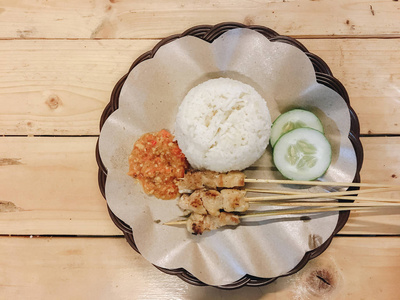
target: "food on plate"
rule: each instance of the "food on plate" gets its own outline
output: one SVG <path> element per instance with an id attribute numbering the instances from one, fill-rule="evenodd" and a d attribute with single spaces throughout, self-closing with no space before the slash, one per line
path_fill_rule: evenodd
<path id="1" fill-rule="evenodd" d="M 158 198 L 166 200 L 176 198 L 179 192 L 177 184 L 179 178 L 183 177 L 188 166 L 188 163 L 183 153 L 174 140 L 174 136 L 166 130 L 162 130 L 154 133 L 147 133 L 141 136 L 135 143 L 132 151 L 129 157 L 129 170 L 128 174 L 140 182 L 145 192 Z"/>
<path id="2" fill-rule="evenodd" d="M 312 180 L 316 179 L 324 174 L 328 168 L 331 162 L 331 146 L 322 132 L 309 128 L 297 128 L 281 136 L 275 145 L 273 152 L 273 160 L 275 165 L 282 175 L 289 179 L 296 180 Z"/>
<path id="3" fill-rule="evenodd" d="M 198 191 L 194 191 L 189 197 L 189 194 L 182 194 L 178 201 L 178 207 L 185 211 L 193 212 L 197 214 L 207 214 L 207 211 L 199 194 L 198 195 L 199 189 Z"/>
<path id="4" fill-rule="evenodd" d="M 179 108 L 175 124 L 175 135 L 179 146 L 193 168 L 203 170 L 210 170 L 220 172 L 245 169 L 261 157 L 269 143 L 271 120 L 266 102 L 253 87 L 236 80 L 225 78 L 218 78 L 206 81 L 191 89 L 182 102 Z"/>
<path id="5" fill-rule="evenodd" d="M 220 215 L 221 211 L 230 212 L 243 212 L 249 209 L 249 203 L 245 200 L 245 196 L 246 192 L 244 190 L 232 189 L 224 189 L 220 191 L 214 190 L 197 190 L 190 194 L 183 194 L 178 201 L 178 205 L 182 210 L 199 214 L 208 214 L 212 216 L 216 216 Z"/>
<path id="6" fill-rule="evenodd" d="M 187 230 L 191 233 L 195 235 L 200 234 L 200 235 L 205 231 L 214 230 L 219 228 L 223 226 L 233 225 L 234 227 L 240 223 L 239 216 L 232 213 L 222 212 L 218 216 L 214 216 L 201 214 L 192 213 L 188 219 L 187 218 L 186 224 Z"/>
<path id="7" fill-rule="evenodd" d="M 271 128 L 271 137 L 270 141 L 273 148 L 273 160 L 275 165 L 282 175 L 289 179 L 296 180 L 314 180 L 323 175 L 327 170 L 331 162 L 331 147 L 328 141 L 324 135 L 323 125 L 316 115 L 309 111 L 301 109 L 293 109 L 279 116 L 274 122 Z"/>
<path id="8" fill-rule="evenodd" d="M 273 147 L 281 136 L 286 133 L 292 130 L 299 128 L 307 127 L 312 128 L 319 131 L 323 133 L 324 131 L 323 127 L 321 122 L 317 116 L 311 112 L 303 109 L 294 109 L 280 115 L 273 123 L 271 129 L 270 145 Z"/>
<path id="9" fill-rule="evenodd" d="M 205 189 L 227 188 L 240 187 L 244 186 L 245 182 L 245 176 L 243 172 L 237 171 L 232 171 L 225 173 L 221 173 L 210 171 L 188 171 L 184 176 L 184 177 L 179 180 L 178 184 L 179 192 L 182 193 L 190 193 L 194 190 L 207 188 Z"/>

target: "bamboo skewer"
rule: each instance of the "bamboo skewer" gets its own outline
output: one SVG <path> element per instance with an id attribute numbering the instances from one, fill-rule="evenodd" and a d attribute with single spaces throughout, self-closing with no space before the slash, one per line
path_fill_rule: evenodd
<path id="1" fill-rule="evenodd" d="M 379 198 L 359 197 L 352 197 L 348 196 L 346 197 L 337 197 L 336 196 L 334 200 L 322 201 L 311 201 L 305 202 L 295 201 L 281 202 L 284 203 L 296 203 L 294 204 L 303 203 L 337 203 L 353 205 L 355 203 L 337 202 L 331 202 L 329 201 L 340 200 L 356 200 L 359 202 L 367 202 L 388 203 L 400 203 L 400 201 L 388 198 Z M 265 203 L 270 203 L 272 205 L 278 205 L 279 201 L 274 202 L 273 200 L 266 200 Z M 250 203 L 252 203 L 251 198 L 244 198 Z M 253 203 L 264 203 L 263 201 L 254 201 Z M 297 199 L 292 199 L 295 200 Z"/>
<path id="2" fill-rule="evenodd" d="M 273 216 L 293 214 L 303 214 L 316 213 L 325 212 L 344 211 L 363 210 L 367 210 L 375 208 L 382 207 L 383 206 L 356 206 L 358 207 L 350 206 L 344 206 L 340 207 L 322 207 L 311 209 L 299 209 L 295 210 L 291 209 L 287 209 L 268 211 L 251 213 L 239 215 L 239 218 L 262 217 Z M 185 220 L 171 221 L 162 224 L 165 225 L 171 226 L 178 225 L 185 225 L 187 221 L 185 218 Z"/>
<path id="3" fill-rule="evenodd" d="M 323 197 L 323 196 L 317 198 L 331 199 L 330 198 L 334 200 L 356 200 L 367 201 L 367 202 L 371 201 L 375 202 L 392 203 L 397 203 L 400 201 L 389 198 L 382 198 L 378 197 L 372 198 L 373 197 L 353 196 L 344 196 L 330 197 L 329 193 L 327 193 L 327 195 Z M 289 195 L 306 194 L 304 193 L 303 193 L 289 192 Z M 245 198 L 246 201 L 251 202 L 252 198 L 250 196 L 249 198 Z M 264 201 L 260 200 L 258 200 L 253 202 L 254 203 L 261 203 Z M 282 194 L 286 195 L 288 194 L 283 192 L 281 193 L 276 193 L 278 194 Z M 268 200 L 265 200 L 266 202 L 271 201 L 275 201 L 272 199 Z M 290 199 L 293 200 L 298 200 L 296 199 Z"/>
<path id="4" fill-rule="evenodd" d="M 254 202 L 257 201 L 269 201 L 290 200 L 301 199 L 324 198 L 335 198 L 341 196 L 359 194 L 375 192 L 379 192 L 386 191 L 395 190 L 395 188 L 388 188 L 384 189 L 372 189 L 368 190 L 350 191 L 337 192 L 305 193 L 298 193 L 288 192 L 288 194 L 281 195 L 277 196 L 265 196 L 246 198 L 246 200 Z"/>
<path id="5" fill-rule="evenodd" d="M 363 207 L 367 206 L 374 207 L 388 207 L 386 206 L 395 207 L 400 207 L 400 202 L 382 203 L 371 203 L 367 204 L 363 203 L 352 203 L 334 202 L 330 202 L 324 201 L 326 202 L 283 202 L 279 203 L 273 202 L 268 202 L 266 203 L 275 206 L 303 206 L 320 207 L 324 206 L 337 207 L 349 207 L 349 203 L 352 207 L 356 207 L 360 206 Z"/>
<path id="6" fill-rule="evenodd" d="M 245 191 L 248 192 L 265 193 L 276 194 L 289 195 L 310 194 L 310 192 L 293 191 L 285 190 L 278 190 L 258 189 L 247 189 L 246 187 Z M 336 193 L 346 193 L 343 195 L 350 194 L 359 194 L 368 193 L 383 192 L 400 190 L 400 186 L 394 186 L 396 187 L 392 187 L 378 188 L 361 190 L 345 191 L 339 191 Z M 326 192 L 327 196 L 333 192 Z"/>
<path id="7" fill-rule="evenodd" d="M 182 225 L 186 224 L 187 220 L 179 220 L 177 221 L 171 221 L 163 223 L 163 225 L 171 226 L 178 225 Z"/>
<path id="8" fill-rule="evenodd" d="M 313 181 L 304 181 L 286 180 L 264 179 L 255 179 L 245 178 L 244 181 L 248 183 L 265 183 L 282 184 L 295 185 L 318 186 L 332 186 L 355 187 L 396 187 L 400 187 L 397 185 L 382 184 L 368 183 L 359 183 L 339 182 L 335 182 Z"/>
<path id="9" fill-rule="evenodd" d="M 249 214 L 245 214 L 238 216 L 241 218 L 257 217 L 270 216 L 282 215 L 291 214 L 304 214 L 313 213 L 324 212 L 345 211 L 362 210 L 366 210 L 370 209 L 377 208 L 376 206 L 361 206 L 357 207 L 349 206 L 344 206 L 342 207 L 326 207 L 311 209 L 303 209 L 295 210 L 287 209 L 270 211 L 262 212 L 258 212 Z"/>
<path id="10" fill-rule="evenodd" d="M 338 196 L 332 196 L 333 192 L 320 193 L 318 194 L 322 196 L 317 196 L 317 198 L 331 198 L 337 200 L 353 200 L 369 202 L 395 203 L 399 203 L 399 201 L 394 199 L 386 198 L 381 198 L 377 197 L 371 198 L 360 196 L 345 196 L 348 195 L 357 194 L 357 195 L 361 194 L 382 192 L 386 192 L 400 190 L 400 186 L 393 186 L 395 187 L 383 188 L 379 188 L 360 190 L 351 191 L 335 192 L 338 193 L 342 193 L 343 196 L 336 194 Z M 285 199 L 288 200 L 304 199 L 311 198 L 315 198 L 314 196 L 309 198 L 309 195 L 315 195 L 315 193 L 304 192 L 296 191 L 278 190 L 258 189 L 245 189 L 246 192 L 268 193 L 272 194 L 291 195 L 305 195 L 302 197 L 300 197 Z M 254 202 L 252 197 L 245 198 L 245 200 L 251 203 L 263 202 L 264 200 L 256 199 Z M 274 196 L 269 196 L 272 197 L 266 200 L 266 202 L 271 201 L 276 201 Z M 282 200 L 281 198 L 276 200 Z M 273 205 L 273 203 L 270 204 Z"/>
<path id="11" fill-rule="evenodd" d="M 369 201 L 373 202 L 392 203 L 400 203 L 399 200 L 395 200 L 390 198 L 374 198 L 358 196 L 346 196 L 344 197 L 337 197 L 334 199 L 341 200 L 349 200 L 360 201 L 364 201 L 369 202 Z"/>

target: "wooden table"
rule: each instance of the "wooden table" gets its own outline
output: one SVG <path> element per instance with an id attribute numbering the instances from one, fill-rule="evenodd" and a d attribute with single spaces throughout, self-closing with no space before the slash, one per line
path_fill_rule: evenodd
<path id="1" fill-rule="evenodd" d="M 105 201 L 98 190 L 95 146 L 99 132 L 99 119 L 114 85 L 139 55 L 150 49 L 163 37 L 182 32 L 191 26 L 229 21 L 268 26 L 281 34 L 294 37 L 327 62 L 334 74 L 345 86 L 360 120 L 365 157 L 361 175 L 363 182 L 400 183 L 400 4 L 397 0 L 279 1 L 182 1 L 173 0 L 137 1 L 115 0 L 27 1 L 0 0 L 0 159 L 0 299 L 244 299 L 316 299 L 323 295 L 327 299 L 398 299 L 400 290 L 400 210 L 382 211 L 378 213 L 351 213 L 350 220 L 325 252 L 293 276 L 282 278 L 267 286 L 226 291 L 210 287 L 191 286 L 176 277 L 162 273 L 131 249 L 108 215 Z M 388 196 L 399 199 L 399 193 L 392 192 Z"/>

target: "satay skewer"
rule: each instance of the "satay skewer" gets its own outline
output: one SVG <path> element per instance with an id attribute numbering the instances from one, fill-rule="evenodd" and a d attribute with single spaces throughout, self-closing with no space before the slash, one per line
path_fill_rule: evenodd
<path id="1" fill-rule="evenodd" d="M 318 193 L 308 193 L 293 191 L 275 191 L 256 189 L 246 189 L 242 190 L 234 189 L 224 189 L 219 192 L 215 190 L 196 190 L 190 195 L 186 194 L 182 195 L 177 204 L 183 209 L 202 214 L 206 213 L 207 211 L 213 215 L 218 215 L 220 208 L 228 212 L 235 211 L 243 212 L 248 209 L 248 204 L 245 202 L 264 204 L 265 202 L 289 200 L 294 200 L 320 198 L 336 199 L 340 197 L 340 200 L 352 200 L 356 199 L 350 195 L 367 193 L 392 191 L 398 189 L 397 188 L 383 188 L 367 189 L 356 191 L 326 192 Z M 282 195 L 251 197 L 244 197 L 247 191 L 262 193 L 284 194 Z M 366 198 L 358 197 L 357 200 L 374 201 L 374 202 L 378 201 L 391 203 L 395 200 L 383 198 Z"/>
<path id="2" fill-rule="evenodd" d="M 196 234 L 201 233 L 205 230 L 211 230 L 228 225 L 236 225 L 240 223 L 239 218 L 244 218 L 252 216 L 271 216 L 278 215 L 311 213 L 333 211 L 340 211 L 363 210 L 384 207 L 400 207 L 400 203 L 394 199 L 357 197 L 351 196 L 357 194 L 399 190 L 400 186 L 393 185 L 377 184 L 344 183 L 336 182 L 299 181 L 281 180 L 246 179 L 243 172 L 229 172 L 225 174 L 208 171 L 204 172 L 190 172 L 178 183 L 179 189 L 185 193 L 194 192 L 190 196 L 184 193 L 178 203 L 179 207 L 192 213 L 186 220 L 168 222 L 164 225 L 173 225 L 186 224 L 188 231 Z M 253 189 L 249 188 L 240 190 L 224 189 L 220 192 L 216 189 L 227 188 L 244 187 L 245 182 L 259 183 L 290 184 L 310 186 L 319 186 L 366 187 L 371 189 L 356 190 L 335 192 L 309 193 L 294 191 L 282 191 Z M 243 212 L 249 209 L 249 203 L 289 206 L 308 206 L 310 209 L 284 209 L 239 215 L 231 212 Z M 315 198 L 342 199 L 356 200 L 369 203 L 356 203 L 324 201 L 320 202 L 314 201 L 305 202 L 300 200 L 311 199 Z M 246 192 L 262 192 L 281 195 L 254 197 L 245 197 Z M 212 190 L 203 190 L 207 188 Z"/>
<path id="3" fill-rule="evenodd" d="M 263 217 L 284 215 L 293 214 L 305 214 L 325 212 L 349 211 L 360 210 L 366 210 L 380 208 L 384 208 L 388 206 L 384 205 L 377 205 L 373 206 L 367 205 L 369 206 L 363 205 L 365 206 L 348 206 L 326 207 L 321 207 L 306 209 L 283 209 L 267 211 L 257 212 L 236 215 L 241 219 L 245 218 L 258 217 Z M 177 220 L 165 222 L 163 225 L 173 226 L 176 225 L 181 225 L 186 224 L 187 219 L 180 219 L 182 220 Z M 399 204 L 395 206 L 400 206 Z"/>
<path id="4" fill-rule="evenodd" d="M 214 190 L 197 190 L 190 195 L 186 194 L 182 195 L 178 201 L 178 205 L 182 210 L 199 214 L 204 215 L 208 214 L 216 217 L 220 215 L 221 211 L 228 212 L 246 212 L 249 208 L 250 204 L 262 205 L 285 206 L 351 206 L 353 203 L 345 202 L 339 202 L 335 201 L 334 193 L 330 193 L 328 197 L 334 199 L 325 201 L 313 199 L 314 198 L 321 198 L 320 195 L 324 196 L 328 193 L 307 193 L 291 195 L 285 195 L 261 197 L 245 197 L 247 191 L 235 189 L 224 189 L 220 191 Z M 378 198 L 370 198 L 357 196 L 350 199 L 359 201 L 353 206 L 366 206 L 368 202 L 372 206 L 388 204 L 389 205 L 399 205 L 400 201 L 394 199 Z M 344 196 L 342 199 L 350 198 L 350 196 Z M 347 193 L 353 193 L 351 190 Z"/>
<path id="5" fill-rule="evenodd" d="M 238 225 L 240 222 L 238 215 L 231 212 L 244 212 L 248 210 L 253 198 L 244 198 L 246 192 L 242 190 L 225 189 L 220 192 L 215 190 L 197 190 L 191 195 L 184 194 L 178 201 L 178 206 L 182 209 L 191 213 L 190 217 L 186 220 L 186 226 L 188 231 L 194 234 L 200 234 L 207 230 L 213 230 L 228 225 Z M 362 203 L 354 203 L 330 201 L 311 201 L 305 202 L 297 199 L 273 201 L 257 201 L 255 204 L 304 207 L 307 206 L 311 209 L 294 209 L 289 210 L 289 214 L 296 213 L 313 212 L 350 210 L 359 209 L 387 207 L 400 207 L 400 202 L 388 203 L 376 203 L 374 198 L 370 198 L 366 201 L 372 201 L 368 204 Z M 288 210 L 286 209 L 269 211 L 267 215 L 285 214 Z M 174 225 L 167 221 L 166 225 Z M 391 202 L 396 200 L 388 199 Z M 294 197 L 300 195 L 290 195 Z"/>
<path id="6" fill-rule="evenodd" d="M 276 184 L 291 185 L 314 186 L 352 187 L 377 188 L 392 188 L 399 189 L 400 185 L 395 185 L 380 183 L 360 183 L 338 182 L 314 181 L 301 181 L 287 180 L 265 179 L 256 179 L 246 178 L 244 172 L 235 171 L 224 173 L 220 173 L 209 171 L 192 171 L 186 173 L 184 177 L 179 180 L 178 186 L 181 193 L 189 193 L 197 189 L 207 188 L 211 189 L 222 188 L 244 187 L 246 183 L 259 183 Z"/>
<path id="7" fill-rule="evenodd" d="M 209 214 L 214 216 L 218 216 L 221 210 L 228 212 L 243 212 L 249 209 L 249 204 L 270 205 L 289 205 L 286 203 L 293 203 L 293 206 L 302 206 L 299 201 L 310 200 L 308 203 L 317 204 L 315 197 L 321 199 L 325 198 L 337 200 L 336 198 L 351 200 L 356 200 L 359 202 L 367 202 L 394 203 L 398 203 L 398 201 L 394 199 L 380 198 L 370 198 L 359 196 L 356 197 L 346 196 L 348 194 L 354 194 L 354 191 L 337 192 L 329 193 L 298 193 L 287 195 L 252 197 L 246 197 L 246 190 L 230 189 L 224 189 L 220 191 L 214 190 L 197 190 L 191 194 L 183 194 L 178 201 L 178 205 L 182 210 L 202 214 Z M 379 191 L 383 193 L 384 189 L 380 188 L 378 189 L 360 190 L 361 193 L 375 192 Z M 323 201 L 327 204 L 332 202 Z"/>

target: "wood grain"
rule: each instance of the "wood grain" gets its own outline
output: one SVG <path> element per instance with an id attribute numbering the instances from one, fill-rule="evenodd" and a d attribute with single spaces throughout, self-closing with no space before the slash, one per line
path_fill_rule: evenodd
<path id="1" fill-rule="evenodd" d="M 1 138 L 0 149 L 0 161 L 7 162 L 0 165 L 0 188 L 2 192 L 0 196 L 0 234 L 49 235 L 120 235 L 121 233 L 114 225 L 108 215 L 105 201 L 99 191 L 97 181 L 97 168 L 94 152 L 97 139 L 92 137 L 41 137 L 9 137 Z M 400 138 L 363 138 L 362 142 L 365 149 L 365 159 L 361 175 L 363 182 L 382 182 L 390 184 L 400 184 L 400 178 L 397 167 L 400 162 Z M 399 216 L 400 210 L 386 210 L 382 209 L 374 212 L 351 212 L 351 218 L 340 234 L 400 234 L 400 221 Z M 392 192 L 384 197 L 400 198 L 400 192 Z M 371 194 L 371 196 L 383 196 Z"/>
<path id="2" fill-rule="evenodd" d="M 172 34 L 179 33 L 192 26 L 202 24 L 213 24 L 230 21 L 269 26 L 280 33 L 297 37 L 312 36 L 318 37 L 325 36 L 344 37 L 361 36 L 400 37 L 400 5 L 395 1 L 369 1 L 355 0 L 350 3 L 346 0 L 330 1 L 287 0 L 253 1 L 234 0 L 204 1 L 184 1 L 162 0 L 152 1 L 102 0 L 68 1 L 61 4 L 57 1 L 25 1 L 2 1 L 0 8 L 0 37 L 24 39 L 29 38 L 85 38 L 159 38 Z"/>
<path id="3" fill-rule="evenodd" d="M 128 70 L 133 61 L 140 55 L 149 50 L 156 44 L 158 40 L 94 40 L 90 41 L 72 40 L 9 40 L 0 42 L 0 63 L 1 67 L 0 89 L 0 135 L 92 135 L 100 133 L 98 127 L 100 116 L 109 98 L 114 85 Z M 314 52 L 326 61 L 335 75 L 346 86 L 352 105 L 360 118 L 361 130 L 363 134 L 400 134 L 399 114 L 400 110 L 399 92 L 400 80 L 400 39 L 315 39 L 300 39 L 310 52 Z"/>
<path id="4" fill-rule="evenodd" d="M 20 234 L 92 234 L 109 235 L 122 234 L 111 221 L 108 215 L 105 201 L 100 193 L 97 182 L 97 166 L 94 155 L 96 139 L 92 138 L 1 138 L 0 149 L 0 157 L 16 163 L 0 165 L 0 188 L 1 192 L 0 199 L 3 203 L 11 203 L 16 207 L 14 211 L 0 212 L 1 233 Z"/>
<path id="5" fill-rule="evenodd" d="M 133 1 L 123 0 L 72 0 L 66 1 L 44 0 L 0 0 L 0 276 L 0 299 L 261 299 L 398 299 L 400 271 L 400 211 L 352 212 L 349 221 L 325 252 L 293 276 L 282 278 L 267 286 L 224 291 L 209 287 L 192 286 L 175 277 L 160 272 L 130 247 L 109 218 L 105 201 L 98 190 L 97 167 L 94 154 L 100 116 L 109 99 L 113 87 L 138 56 L 152 48 L 161 38 L 182 32 L 191 26 L 231 21 L 267 26 L 282 34 L 298 38 L 312 52 L 323 58 L 347 89 L 352 105 L 360 118 L 361 132 L 366 135 L 378 134 L 382 137 L 362 137 L 365 155 L 361 176 L 363 182 L 382 182 L 400 185 L 400 132 L 399 128 L 400 96 L 400 2 L 395 0 L 341 0 L 333 1 L 311 0 L 196 0 L 192 1 L 176 0 Z M 399 193 L 389 193 L 390 197 L 400 199 Z M 397 137 L 383 137 L 388 133 Z"/>
<path id="6" fill-rule="evenodd" d="M 69 299 L 222 299 L 319 299 L 353 299 L 355 294 L 358 299 L 370 299 L 371 295 L 380 299 L 397 299 L 398 293 L 397 281 L 391 278 L 400 278 L 400 238 L 361 238 L 339 237 L 335 238 L 328 250 L 319 257 L 311 261 L 305 268 L 295 275 L 279 279 L 272 284 L 258 288 L 244 288 L 232 291 L 223 291 L 210 287 L 197 287 L 189 285 L 176 277 L 162 273 L 138 254 L 121 238 L 18 238 L 0 237 L 0 255 L 2 296 L 6 299 L 17 298 L 42 299 L 46 298 Z"/>
<path id="7" fill-rule="evenodd" d="M 33 135 L 89 135 L 98 133 L 100 115 L 109 99 L 113 87 L 118 80 L 125 74 L 136 57 L 154 46 L 157 41 L 141 41 L 137 43 L 131 43 L 127 41 L 39 41 L 0 41 L 0 62 L 2 66 L 0 84 L 0 128 L 0 134 L 18 135 L 22 134 Z"/>
<path id="8" fill-rule="evenodd" d="M 367 134 L 396 134 L 400 133 L 400 124 L 399 120 L 400 108 L 400 93 L 398 88 L 400 85 L 400 51 L 400 39 L 396 39 L 391 41 L 373 40 L 341 40 L 340 42 L 336 40 L 305 40 L 304 43 L 312 52 L 320 56 L 330 67 L 333 73 L 344 85 L 348 91 L 351 103 L 359 118 L 362 133 Z"/>

